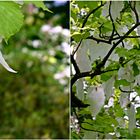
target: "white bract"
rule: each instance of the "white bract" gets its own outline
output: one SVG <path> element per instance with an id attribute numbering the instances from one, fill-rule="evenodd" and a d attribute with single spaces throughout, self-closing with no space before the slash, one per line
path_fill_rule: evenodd
<path id="1" fill-rule="evenodd" d="M 123 6 L 123 1 L 118 1 L 120 2 L 116 1 L 112 1 L 111 10 L 113 20 L 117 20 L 115 19 L 120 16 L 120 11 L 122 10 Z"/>
<path id="2" fill-rule="evenodd" d="M 84 41 L 78 50 L 76 54 L 76 61 L 78 65 L 79 69 L 80 67 L 81 72 L 90 71 L 91 69 L 91 63 L 89 58 L 87 54 L 88 54 L 88 49 L 89 45 L 85 43 L 87 43 L 87 41 Z"/>
<path id="3" fill-rule="evenodd" d="M 103 59 L 108 52 L 110 50 L 111 46 L 110 44 L 102 43 L 96 44 L 98 43 L 92 40 L 88 39 L 86 40 L 84 40 L 81 45 L 76 54 L 77 58 L 76 56 L 76 61 L 81 71 L 81 72 L 90 71 L 92 66 L 91 66 L 93 62 L 99 58 Z M 113 61 L 117 61 L 119 59 L 117 54 L 115 54 L 114 51 L 110 57 Z M 110 63 L 108 60 L 105 66 L 106 66 Z"/>
<path id="4" fill-rule="evenodd" d="M 136 126 L 136 120 L 135 109 L 135 105 L 131 103 L 131 105 L 129 109 L 128 110 L 129 124 L 129 130 L 132 135 L 133 131 Z"/>
<path id="5" fill-rule="evenodd" d="M 89 107 L 91 111 L 93 116 L 95 116 L 99 113 L 101 109 L 104 104 L 105 99 L 105 95 L 104 90 L 102 86 L 93 86 L 95 87 L 90 87 L 88 91 L 88 95 L 86 96 L 88 96 L 88 100 L 90 105 Z"/>
<path id="6" fill-rule="evenodd" d="M 111 77 L 110 79 L 103 84 L 104 89 L 107 100 L 108 99 L 114 94 L 114 84 L 115 80 L 114 77 Z"/>
<path id="7" fill-rule="evenodd" d="M 76 92 L 77 90 L 76 94 L 77 92 L 77 97 L 82 100 L 84 100 L 84 88 L 83 79 L 82 78 L 80 79 L 76 82 Z"/>
<path id="8" fill-rule="evenodd" d="M 0 52 L 0 62 L 1 64 L 6 70 L 10 72 L 17 73 L 17 72 L 10 67 L 9 66 L 3 57 L 1 51 Z"/>

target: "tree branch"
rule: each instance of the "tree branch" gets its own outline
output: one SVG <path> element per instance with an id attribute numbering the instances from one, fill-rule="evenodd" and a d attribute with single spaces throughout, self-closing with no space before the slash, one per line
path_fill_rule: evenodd
<path id="1" fill-rule="evenodd" d="M 85 39 L 91 39 L 97 42 L 98 43 L 102 42 L 105 43 L 110 44 L 112 43 L 108 40 L 104 40 L 99 38 L 92 37 L 94 36 L 90 36 Z"/>
<path id="2" fill-rule="evenodd" d="M 98 67 L 100 68 L 103 67 L 110 56 L 119 43 L 123 41 L 126 37 L 124 36 L 127 36 L 136 28 L 140 25 L 140 22 L 139 22 L 135 24 L 125 35 L 120 38 L 120 40 L 119 40 L 115 43 L 114 44 L 107 54 L 104 58 L 102 62 L 100 63 Z"/>
<path id="3" fill-rule="evenodd" d="M 100 8 L 105 5 L 105 3 L 103 4 L 101 0 L 101 5 L 94 9 L 89 12 L 85 18 L 82 25 L 82 29 L 84 27 L 87 21 L 91 14 L 93 14 Z"/>
<path id="4" fill-rule="evenodd" d="M 133 1 L 129 2 L 131 10 L 134 12 L 136 19 L 136 23 L 140 22 L 139 21 L 139 17 L 138 14 L 136 10 L 136 1 Z M 134 5 L 132 7 L 132 2 Z"/>
<path id="5" fill-rule="evenodd" d="M 140 36 L 125 36 L 125 38 L 140 38 Z M 117 40 L 123 37 L 124 36 L 118 36 L 120 37 L 115 37 L 111 39 L 113 40 Z"/>
<path id="6" fill-rule="evenodd" d="M 73 52 L 72 54 L 74 57 L 75 54 L 78 50 L 83 40 L 84 39 L 81 39 L 76 48 Z"/>
<path id="7" fill-rule="evenodd" d="M 97 68 L 93 73 L 92 71 L 84 72 L 77 74 L 74 75 L 71 80 L 71 85 L 72 87 L 74 83 L 79 79 L 85 77 L 89 77 L 93 78 L 95 76 L 105 73 L 118 70 L 118 68 L 114 69 L 112 69 L 99 71 Z"/>
<path id="8" fill-rule="evenodd" d="M 80 70 L 75 60 L 73 55 L 70 55 L 71 62 L 73 65 L 76 72 L 76 73 L 80 73 Z"/>
<path id="9" fill-rule="evenodd" d="M 109 16 L 112 23 L 112 27 L 113 27 L 112 33 L 109 40 L 111 42 L 112 39 L 114 35 L 116 29 L 115 28 L 114 20 L 113 19 L 111 13 L 111 4 L 112 2 L 110 0 L 109 7 Z"/>

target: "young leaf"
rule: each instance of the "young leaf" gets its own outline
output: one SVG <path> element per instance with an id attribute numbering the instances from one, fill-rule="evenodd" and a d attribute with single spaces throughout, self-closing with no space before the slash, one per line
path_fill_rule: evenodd
<path id="1" fill-rule="evenodd" d="M 8 71 L 10 72 L 17 73 L 16 71 L 9 67 L 9 65 L 8 65 L 3 57 L 1 51 L 0 53 L 0 62 L 3 67 Z"/>

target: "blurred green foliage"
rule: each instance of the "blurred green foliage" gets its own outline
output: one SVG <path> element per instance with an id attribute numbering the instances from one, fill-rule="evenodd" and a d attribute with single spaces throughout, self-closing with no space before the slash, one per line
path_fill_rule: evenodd
<path id="1" fill-rule="evenodd" d="M 53 38 L 55 34 L 49 34 L 49 32 L 41 32 L 42 25 L 49 24 L 53 28 L 55 22 L 55 27 L 58 20 L 60 23 L 61 14 L 57 15 L 57 19 L 54 12 L 52 15 L 52 18 L 47 19 L 48 12 L 44 12 L 42 9 L 38 9 L 31 5 L 27 5 L 23 7 L 23 11 L 25 16 L 25 22 L 22 28 L 15 36 L 11 37 L 7 45 L 4 41 L 2 46 L 1 44 L 1 49 L 6 60 L 10 66 L 19 72 L 16 74 L 10 73 L 5 70 L 1 65 L 0 68 L 0 104 L 1 102 L 0 111 L 0 138 L 51 138 L 49 139 L 58 138 L 65 138 L 65 139 L 69 137 L 69 111 L 68 86 L 68 77 L 64 75 L 61 79 L 55 78 L 55 74 L 63 71 L 68 65 L 68 56 L 60 47 L 63 42 L 68 42 L 67 38 L 60 34 L 55 38 Z M 34 45 L 35 41 L 38 42 Z"/>

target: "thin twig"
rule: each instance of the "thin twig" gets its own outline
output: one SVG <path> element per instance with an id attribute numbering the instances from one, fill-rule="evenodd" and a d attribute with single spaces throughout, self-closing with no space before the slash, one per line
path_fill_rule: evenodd
<path id="1" fill-rule="evenodd" d="M 140 36 L 125 36 L 125 38 L 140 38 Z M 122 38 L 124 36 L 118 36 L 120 37 L 116 37 L 112 38 L 112 40 L 116 40 Z"/>
<path id="2" fill-rule="evenodd" d="M 70 55 L 71 62 L 73 65 L 76 72 L 76 73 L 80 73 L 80 70 L 75 60 L 73 55 Z"/>
<path id="3" fill-rule="evenodd" d="M 109 41 L 111 42 L 112 39 L 114 35 L 116 29 L 115 28 L 114 20 L 113 20 L 111 12 L 111 5 L 112 1 L 110 1 L 109 6 L 109 16 L 112 23 L 112 27 L 113 27 L 111 35 Z"/>
<path id="4" fill-rule="evenodd" d="M 74 57 L 75 54 L 78 50 L 83 40 L 84 39 L 81 39 L 76 48 L 73 52 L 72 54 Z"/>
<path id="5" fill-rule="evenodd" d="M 104 40 L 99 38 L 92 37 L 94 36 L 90 36 L 85 39 L 91 39 L 97 42 L 97 44 L 101 42 L 109 44 L 110 44 L 112 43 L 108 40 Z"/>

